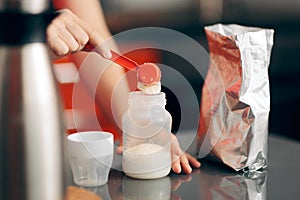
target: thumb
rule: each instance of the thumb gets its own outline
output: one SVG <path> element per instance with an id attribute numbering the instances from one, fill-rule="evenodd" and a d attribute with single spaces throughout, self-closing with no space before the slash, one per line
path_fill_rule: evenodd
<path id="1" fill-rule="evenodd" d="M 110 59 L 112 58 L 112 55 L 110 49 L 105 45 L 104 40 L 100 34 L 93 32 L 94 33 L 90 34 L 90 37 L 88 45 L 91 50 L 89 51 L 93 51 L 96 52 L 102 56 L 103 58 Z"/>

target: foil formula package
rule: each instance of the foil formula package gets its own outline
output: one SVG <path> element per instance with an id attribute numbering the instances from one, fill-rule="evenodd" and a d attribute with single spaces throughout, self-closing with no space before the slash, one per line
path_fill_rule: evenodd
<path id="1" fill-rule="evenodd" d="M 226 25 L 220 24 L 206 26 L 205 31 L 208 42 L 210 58 L 210 63 L 209 67 L 202 90 L 200 116 L 200 123 L 198 133 L 197 142 L 199 151 L 198 155 L 200 159 L 206 156 L 221 162 L 237 171 L 241 170 L 248 171 L 254 171 L 266 167 L 267 163 L 267 149 L 268 125 L 270 106 L 270 95 L 268 71 L 273 43 L 274 30 L 254 27 L 249 27 L 233 24 Z"/>

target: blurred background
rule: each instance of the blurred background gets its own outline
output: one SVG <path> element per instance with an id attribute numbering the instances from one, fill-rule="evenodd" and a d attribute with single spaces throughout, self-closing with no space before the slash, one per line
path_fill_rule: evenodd
<path id="1" fill-rule="evenodd" d="M 189 0 L 101 0 L 110 29 L 114 34 L 133 28 L 149 26 L 162 27 L 168 28 L 179 31 L 193 38 L 200 43 L 203 47 L 207 48 L 207 43 L 203 28 L 206 25 L 217 23 L 235 23 L 248 26 L 254 26 L 275 29 L 274 48 L 273 46 L 271 62 L 269 70 L 271 92 L 270 133 L 293 138 L 300 140 L 300 133 L 298 129 L 300 108 L 300 38 L 300 0 Z M 163 63 L 171 66 L 184 68 L 185 62 L 172 55 L 162 51 L 160 55 Z M 188 77 L 195 90 L 200 91 L 203 83 L 203 79 L 194 76 L 192 72 L 186 76 Z M 180 120 L 180 116 L 174 110 L 177 104 L 176 99 L 172 99 L 169 94 L 168 104 L 174 120 Z M 173 45 L 178 45 L 175 40 Z"/>

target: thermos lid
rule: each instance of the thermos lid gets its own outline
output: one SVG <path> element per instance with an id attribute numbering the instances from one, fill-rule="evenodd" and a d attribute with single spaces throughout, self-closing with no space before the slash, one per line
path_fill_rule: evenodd
<path id="1" fill-rule="evenodd" d="M 0 0 L 0 27 L 4 28 L 0 30 L 0 45 L 21 45 L 35 42 L 39 42 L 46 43 L 46 29 L 48 25 L 57 14 L 57 13 L 52 12 L 52 3 L 48 0 Z"/>
<path id="2" fill-rule="evenodd" d="M 36 14 L 44 12 L 49 10 L 51 8 L 50 4 L 51 5 L 49 0 L 0 0 L 0 12 L 12 11 L 16 11 L 24 13 Z"/>

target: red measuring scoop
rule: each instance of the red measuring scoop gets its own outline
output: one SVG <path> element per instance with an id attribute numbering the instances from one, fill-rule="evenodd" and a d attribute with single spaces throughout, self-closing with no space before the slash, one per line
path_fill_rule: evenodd
<path id="1" fill-rule="evenodd" d="M 151 85 L 155 83 L 160 82 L 161 76 L 161 72 L 158 66 L 152 63 L 145 63 L 141 65 L 140 65 L 134 61 L 127 57 L 119 54 L 117 52 L 110 50 L 112 54 L 112 56 L 110 60 L 129 70 L 137 70 L 137 73 L 138 81 L 143 84 L 147 85 Z M 85 47 L 86 50 L 91 51 L 95 48 L 92 45 L 88 44 Z"/>

